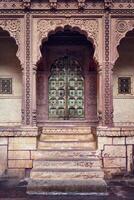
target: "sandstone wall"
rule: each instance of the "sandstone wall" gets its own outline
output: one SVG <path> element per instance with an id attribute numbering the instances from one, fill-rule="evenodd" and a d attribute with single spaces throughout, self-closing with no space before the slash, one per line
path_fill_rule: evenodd
<path id="1" fill-rule="evenodd" d="M 101 157 L 106 178 L 110 178 L 115 176 L 132 174 L 133 172 L 134 167 L 133 164 L 133 154 L 134 138 L 133 134 L 133 130 L 130 128 L 126 129 L 118 128 L 106 128 L 108 129 L 98 130 L 97 135 L 98 133 L 98 150 L 100 150 L 100 155 Z"/>
<path id="2" fill-rule="evenodd" d="M 33 153 L 36 151 L 37 147 L 37 141 L 36 137 L 27 137 L 29 136 L 23 137 L 14 137 L 10 136 L 12 137 L 0 137 L 0 176 L 7 175 L 10 177 L 16 177 L 23 178 L 29 175 L 30 169 L 31 169 L 33 165 L 33 161 L 31 155 L 33 151 Z"/>
<path id="3" fill-rule="evenodd" d="M 133 128 L 98 128 L 97 132 L 98 138 L 97 144 L 98 144 L 97 150 L 100 154 L 100 159 L 101 159 L 105 174 L 105 178 L 110 178 L 118 175 L 123 175 L 132 174 L 134 169 L 133 162 L 134 131 Z M 14 132 L 10 133 L 8 132 L 6 133 L 11 136 L 6 136 L 0 137 L 0 176 L 6 174 L 10 177 L 17 177 L 21 178 L 28 177 L 31 170 L 33 166 L 33 161 L 35 158 L 35 154 L 37 150 L 37 142 L 38 140 L 36 136 L 24 136 L 18 132 L 18 134 L 23 136 L 13 136 Z"/>

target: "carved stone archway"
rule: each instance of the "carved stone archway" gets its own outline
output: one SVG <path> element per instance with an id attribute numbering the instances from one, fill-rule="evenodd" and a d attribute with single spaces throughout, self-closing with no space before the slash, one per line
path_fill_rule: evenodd
<path id="1" fill-rule="evenodd" d="M 36 48 L 38 51 L 38 53 L 36 55 L 36 59 L 35 61 L 35 57 L 33 62 L 36 63 L 41 55 L 39 50 L 41 43 L 42 45 L 42 40 L 47 39 L 50 33 L 60 29 L 64 29 L 65 26 L 69 26 L 70 28 L 86 35 L 87 39 L 91 41 L 95 48 L 95 53 L 94 57 L 98 60 L 98 49 L 99 33 L 98 35 L 99 25 L 98 20 L 94 19 L 77 19 L 67 18 L 64 18 L 60 19 L 38 19 L 37 22 L 37 44 Z"/>
<path id="2" fill-rule="evenodd" d="M 33 38 L 34 38 L 32 46 L 32 55 L 31 59 L 33 67 L 33 76 L 32 81 L 33 79 L 32 98 L 32 106 L 33 120 L 33 124 L 36 124 L 36 75 L 37 63 L 38 61 L 41 57 L 41 53 L 40 49 L 43 40 L 43 42 L 48 40 L 49 35 L 54 33 L 60 30 L 64 30 L 65 27 L 69 27 L 69 29 L 73 31 L 77 31 L 82 34 L 84 34 L 89 41 L 93 44 L 95 50 L 94 53 L 94 59 L 99 62 L 96 63 L 98 63 L 98 67 L 100 67 L 99 65 L 102 61 L 102 44 L 100 43 L 99 32 L 99 27 L 100 23 L 99 19 L 93 18 L 72 18 L 68 17 L 56 18 L 47 18 L 45 19 L 33 17 Z M 102 88 L 101 86 L 101 91 L 99 91 L 98 98 L 99 98 L 98 102 L 101 102 L 98 107 L 99 111 L 102 110 L 102 99 L 101 101 L 102 95 Z M 101 78 L 98 80 L 100 81 L 102 86 L 102 83 L 103 79 Z M 101 75 L 102 77 L 102 73 L 100 73 Z"/>
<path id="3" fill-rule="evenodd" d="M 8 31 L 10 35 L 10 36 L 14 38 L 18 47 L 18 50 L 16 55 L 19 59 L 22 65 L 23 57 L 23 56 L 21 52 L 23 51 L 19 50 L 22 48 L 23 40 L 22 42 L 21 24 L 21 20 L 19 19 L 0 19 L 0 27 L 4 30 Z M 21 66 L 22 68 L 25 66 Z"/>

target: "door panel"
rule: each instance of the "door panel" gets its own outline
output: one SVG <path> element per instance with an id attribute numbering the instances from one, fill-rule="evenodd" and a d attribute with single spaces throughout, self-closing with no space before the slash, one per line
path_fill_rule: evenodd
<path id="1" fill-rule="evenodd" d="M 71 58 L 71 57 L 66 56 L 61 58 L 60 58 L 52 65 L 51 70 L 51 75 L 49 79 L 49 118 L 52 119 L 60 119 L 83 118 L 84 116 L 84 79 L 82 75 L 82 71 L 77 61 Z"/>

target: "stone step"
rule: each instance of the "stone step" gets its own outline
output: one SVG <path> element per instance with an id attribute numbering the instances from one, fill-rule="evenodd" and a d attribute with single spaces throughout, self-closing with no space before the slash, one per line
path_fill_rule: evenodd
<path id="1" fill-rule="evenodd" d="M 78 142 L 80 141 L 84 141 L 88 140 L 89 141 L 94 141 L 94 135 L 92 134 L 79 134 L 75 135 L 69 134 L 68 135 L 64 134 L 41 134 L 40 139 L 40 141 L 74 141 Z"/>
<path id="2" fill-rule="evenodd" d="M 27 193 L 30 194 L 48 194 L 49 192 L 56 193 L 60 193 L 62 192 L 67 193 L 71 193 L 71 192 L 76 194 L 77 192 L 82 193 L 106 193 L 107 191 L 107 187 L 106 183 L 103 179 L 99 178 L 95 179 L 94 177 L 94 179 L 86 180 L 49 180 L 29 180 L 27 188 Z"/>
<path id="3" fill-rule="evenodd" d="M 96 143 L 94 142 L 86 142 L 88 141 L 82 142 L 69 142 L 71 141 L 67 142 L 60 142 L 54 141 L 56 142 L 49 142 L 51 141 L 47 142 L 43 142 L 39 141 L 38 145 L 38 149 L 47 149 L 45 150 L 52 149 L 56 149 L 54 150 L 59 149 L 68 149 L 66 150 L 70 149 L 74 149 L 87 148 L 91 150 L 95 150 L 96 148 Z"/>
<path id="4" fill-rule="evenodd" d="M 54 168 L 50 169 L 51 168 L 47 169 L 43 168 L 44 169 L 35 169 L 33 168 L 31 172 L 30 177 L 31 179 L 40 180 L 46 179 L 53 180 L 89 180 L 93 178 L 103 178 L 104 176 L 104 172 L 100 169 L 76 169 L 78 170 L 74 169 L 58 169 Z"/>
<path id="5" fill-rule="evenodd" d="M 98 154 L 97 151 L 90 151 L 90 149 L 84 150 L 80 149 L 82 150 L 73 150 L 75 149 L 69 150 L 56 150 L 50 149 L 52 150 L 45 150 L 31 151 L 31 159 L 35 160 L 36 159 L 54 159 L 56 158 L 57 160 L 65 158 L 63 159 L 72 159 L 77 158 L 81 159 L 98 158 Z"/>
<path id="6" fill-rule="evenodd" d="M 48 168 L 52 168 L 63 169 L 61 168 L 74 169 L 84 168 L 93 169 L 99 169 L 101 167 L 101 163 L 99 159 L 92 159 L 84 160 L 86 159 L 77 160 L 79 159 L 76 159 L 72 160 L 57 160 L 59 161 L 55 160 L 35 160 L 33 163 L 33 168 L 35 169 L 46 168 L 50 169 Z"/>

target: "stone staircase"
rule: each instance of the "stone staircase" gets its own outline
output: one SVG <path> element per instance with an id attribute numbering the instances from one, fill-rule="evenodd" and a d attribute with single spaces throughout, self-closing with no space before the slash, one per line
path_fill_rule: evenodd
<path id="1" fill-rule="evenodd" d="M 33 169 L 31 170 L 30 179 L 28 184 L 27 191 L 29 194 L 51 192 L 106 192 L 106 185 L 104 179 L 103 181 L 104 174 L 101 167 L 101 162 L 97 154 L 96 147 L 96 140 L 95 135 L 90 127 L 58 127 L 54 128 L 52 127 L 42 128 L 42 132 L 39 139 L 37 151 L 35 155 L 35 159 L 33 163 Z"/>

